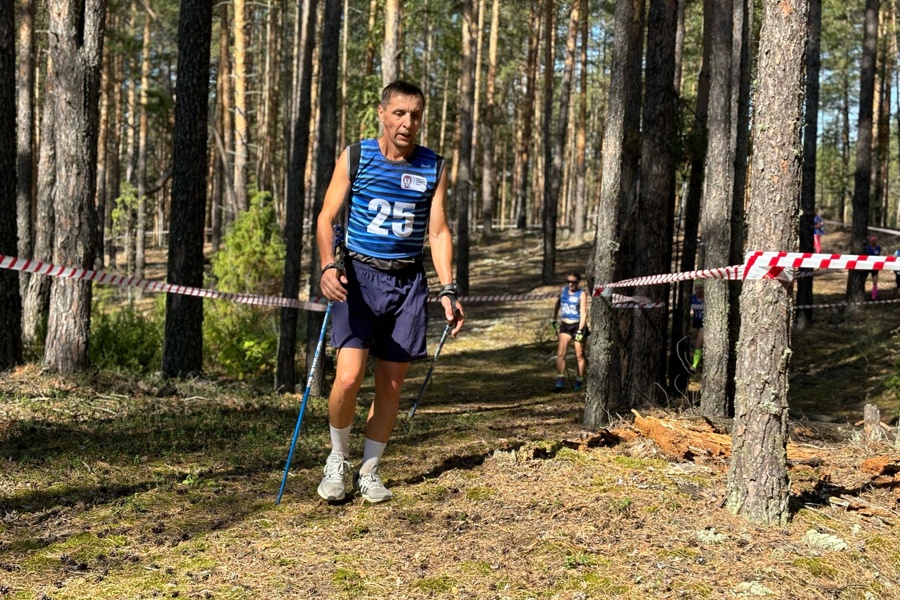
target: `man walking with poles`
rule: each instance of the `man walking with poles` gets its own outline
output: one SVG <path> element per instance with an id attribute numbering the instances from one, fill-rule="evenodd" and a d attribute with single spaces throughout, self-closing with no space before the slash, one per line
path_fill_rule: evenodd
<path id="1" fill-rule="evenodd" d="M 341 502 L 350 490 L 352 469 L 350 461 L 350 431 L 369 353 L 376 357 L 374 399 L 368 414 L 361 465 L 352 478 L 352 487 L 368 502 L 384 502 L 393 496 L 380 479 L 378 465 L 397 419 L 401 388 L 411 361 L 426 356 L 427 297 L 428 289 L 422 260 L 426 232 L 435 269 L 442 286 L 439 299 L 454 337 L 463 325 L 464 315 L 452 273 L 452 240 L 444 209 L 448 185 L 442 157 L 416 143 L 426 101 L 421 88 L 399 80 L 385 87 L 377 111 L 384 130 L 381 136 L 345 149 L 339 158 L 317 219 L 317 241 L 322 263 L 321 290 L 334 304 L 332 319 L 332 345 L 338 349 L 335 381 L 328 399 L 331 448 L 317 492 L 327 502 Z M 343 261 L 334 256 L 332 226 L 341 219 L 342 210 L 347 210 Z"/>

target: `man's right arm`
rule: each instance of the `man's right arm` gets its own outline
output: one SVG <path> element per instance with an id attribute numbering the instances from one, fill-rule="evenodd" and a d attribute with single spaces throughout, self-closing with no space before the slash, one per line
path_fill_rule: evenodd
<path id="1" fill-rule="evenodd" d="M 335 166 L 331 180 L 325 194 L 322 208 L 317 218 L 317 242 L 320 258 L 320 269 L 324 268 L 335 261 L 334 250 L 334 235 L 333 226 L 339 216 L 351 185 L 348 168 L 348 153 L 346 148 L 341 154 Z M 322 272 L 320 285 L 323 295 L 333 301 L 346 301 L 346 292 L 344 285 L 347 281 L 343 273 L 332 267 Z"/>

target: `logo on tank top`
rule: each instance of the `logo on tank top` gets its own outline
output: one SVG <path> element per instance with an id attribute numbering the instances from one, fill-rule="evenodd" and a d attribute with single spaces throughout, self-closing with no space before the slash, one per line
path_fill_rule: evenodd
<path id="1" fill-rule="evenodd" d="M 424 177 L 405 173 L 401 175 L 401 188 L 405 190 L 411 190 L 421 192 L 426 191 L 427 181 Z"/>

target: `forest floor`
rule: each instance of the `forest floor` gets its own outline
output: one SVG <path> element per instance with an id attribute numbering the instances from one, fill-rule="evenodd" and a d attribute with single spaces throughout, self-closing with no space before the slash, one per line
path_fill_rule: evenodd
<path id="1" fill-rule="evenodd" d="M 170 598 L 229 599 L 595 599 L 730 598 L 887 600 L 900 598 L 900 453 L 890 424 L 882 441 L 865 441 L 859 421 L 866 402 L 878 405 L 887 424 L 898 415 L 897 387 L 889 380 L 897 371 L 900 304 L 869 303 L 855 312 L 817 308 L 812 326 L 795 334 L 790 394 L 792 446 L 817 459 L 791 463 L 791 522 L 781 527 L 755 526 L 725 509 L 727 457 L 697 448 L 676 457 L 623 420 L 603 437 L 581 426 L 584 394 L 552 392 L 555 344 L 549 322 L 556 293 L 569 270 L 584 270 L 591 246 L 563 246 L 557 260 L 558 285 L 540 286 L 541 243 L 538 237 L 503 235 L 494 243 L 472 247 L 471 294 L 548 294 L 545 300 L 469 303 L 464 333 L 446 343 L 416 416 L 405 416 L 427 373 L 428 362 L 413 364 L 402 400 L 401 415 L 380 469 L 395 499 L 373 506 L 355 497 L 336 507 L 320 501 L 315 490 L 328 449 L 325 398 L 310 398 L 282 502 L 275 505 L 301 394 L 270 394 L 264 386 L 205 378 L 175 382 L 106 371 L 61 378 L 30 364 L 0 375 L 0 599 L 35 600 Z M 705 423 L 676 398 L 667 406 L 641 410 L 670 424 L 727 435 L 728 422 Z M 846 274 L 832 273 L 815 279 L 816 302 L 840 302 Z M 370 380 L 365 381 L 354 430 L 358 432 L 373 394 Z M 828 234 L 825 251 L 844 252 L 846 233 Z M 880 299 L 893 294 L 893 275 L 884 274 Z M 432 353 L 442 324 L 434 318 L 428 334 Z M 354 435 L 354 455 L 358 462 L 362 442 Z M 898 241 L 881 239 L 887 253 Z"/>

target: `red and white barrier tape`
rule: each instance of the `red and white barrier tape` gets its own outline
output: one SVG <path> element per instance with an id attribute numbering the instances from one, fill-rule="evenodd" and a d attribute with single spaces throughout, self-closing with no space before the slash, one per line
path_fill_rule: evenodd
<path id="1" fill-rule="evenodd" d="M 637 277 L 616 282 L 595 286 L 593 290 L 593 296 L 605 295 L 606 290 L 616 287 L 628 287 L 660 284 L 699 279 L 714 279 L 727 280 L 744 279 L 744 265 L 739 265 L 719 268 Z"/>
<path id="2" fill-rule="evenodd" d="M 302 301 L 297 299 L 247 294 L 221 292 L 213 290 L 151 281 L 96 271 L 60 266 L 48 263 L 0 255 L 0 268 L 42 275 L 91 281 L 96 283 L 113 285 L 121 287 L 134 287 L 152 291 L 173 293 L 197 297 L 222 299 L 240 303 L 264 306 L 298 308 L 313 311 L 324 311 L 327 305 L 318 301 L 323 298 L 316 298 L 309 301 Z"/>
<path id="3" fill-rule="evenodd" d="M 879 270 L 900 271 L 900 258 L 892 256 L 876 256 L 775 252 L 747 252 L 745 264 L 718 268 L 638 277 L 596 286 L 592 291 L 593 296 L 611 296 L 614 306 L 621 308 L 658 308 L 666 305 L 661 302 L 653 302 L 646 298 L 611 294 L 612 288 L 652 285 L 702 279 L 734 280 L 743 279 L 776 279 L 790 283 L 797 275 L 796 270 L 802 268 L 820 270 Z M 164 283 L 96 271 L 60 266 L 49 263 L 0 255 L 0 268 L 45 275 L 91 281 L 97 283 L 208 298 L 221 299 L 253 305 L 296 308 L 314 311 L 324 311 L 326 307 L 325 299 L 319 296 L 308 300 L 238 293 L 229 293 L 208 289 Z M 512 294 L 468 296 L 459 299 L 464 302 L 499 302 L 556 299 L 557 293 L 539 294 Z M 816 306 L 844 306 L 846 303 Z"/>
<path id="4" fill-rule="evenodd" d="M 747 252 L 745 259 L 745 264 L 748 269 L 747 279 L 757 279 L 761 277 L 753 276 L 759 273 L 779 274 L 781 270 L 805 268 L 814 269 L 831 269 L 864 270 L 868 271 L 877 270 L 900 271 L 900 257 L 890 256 L 850 255 L 778 252 L 757 252 Z"/>

